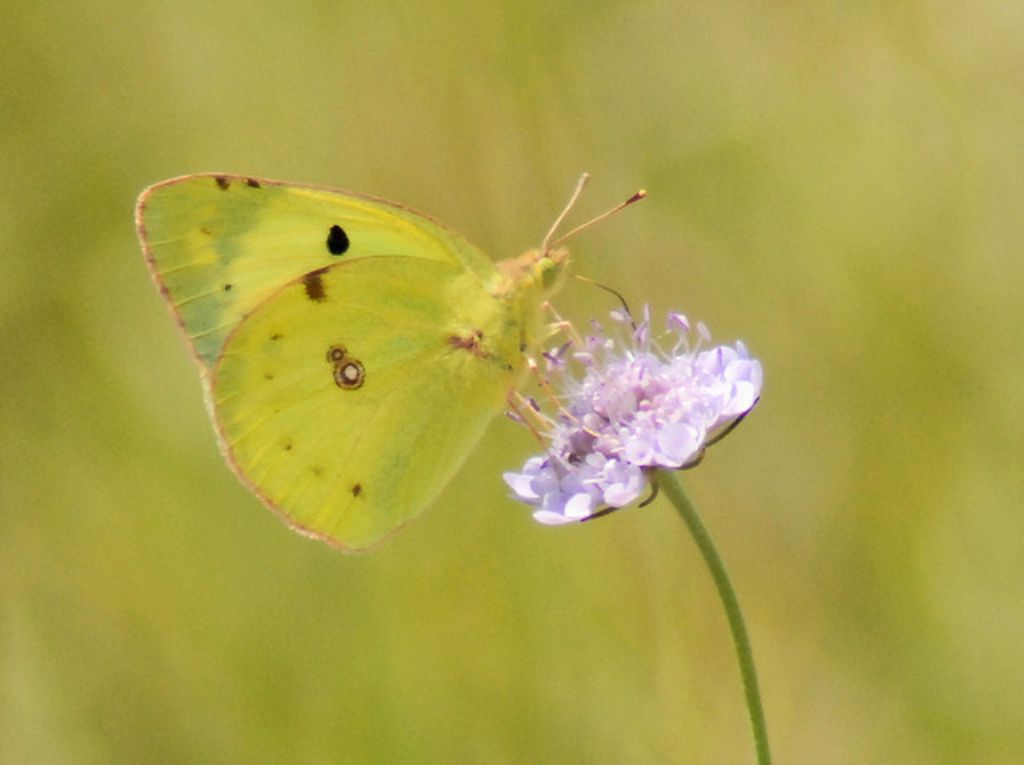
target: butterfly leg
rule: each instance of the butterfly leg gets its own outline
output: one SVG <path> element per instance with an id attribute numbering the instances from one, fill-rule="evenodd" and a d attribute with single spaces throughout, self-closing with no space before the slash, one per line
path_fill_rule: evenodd
<path id="1" fill-rule="evenodd" d="M 547 339 L 554 337 L 563 331 L 568 337 L 570 342 L 574 347 L 582 349 L 584 346 L 583 340 L 575 328 L 571 321 L 563 319 L 554 307 L 549 301 L 543 301 L 541 308 L 551 314 L 552 320 L 549 324 L 549 334 Z"/>
<path id="2" fill-rule="evenodd" d="M 524 397 L 518 390 L 509 390 L 507 397 L 507 403 L 510 409 L 508 414 L 510 418 L 525 425 L 539 443 L 545 443 L 543 432 L 550 431 L 554 423 L 541 413 L 539 405 L 531 398 Z"/>

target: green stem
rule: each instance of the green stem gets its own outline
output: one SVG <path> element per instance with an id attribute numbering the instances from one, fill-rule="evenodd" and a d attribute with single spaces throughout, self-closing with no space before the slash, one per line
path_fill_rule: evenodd
<path id="1" fill-rule="evenodd" d="M 676 473 L 662 470 L 657 472 L 656 477 L 659 487 L 674 505 L 686 523 L 705 560 L 716 586 L 727 616 L 736 650 L 745 691 L 746 702 L 751 722 L 759 765 L 767 765 L 771 762 L 766 727 L 751 646 L 738 601 L 724 565 L 694 506 L 687 495 Z"/>

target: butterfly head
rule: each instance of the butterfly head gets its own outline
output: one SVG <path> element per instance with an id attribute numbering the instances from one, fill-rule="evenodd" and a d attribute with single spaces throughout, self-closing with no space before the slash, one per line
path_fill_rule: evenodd
<path id="1" fill-rule="evenodd" d="M 513 276 L 513 284 L 522 288 L 534 287 L 533 292 L 540 294 L 542 299 L 546 299 L 562 286 L 569 256 L 568 250 L 559 245 L 579 233 L 586 230 L 645 197 L 647 192 L 639 190 L 623 202 L 601 214 L 577 226 L 568 232 L 556 238 L 556 232 L 574 206 L 589 178 L 585 172 L 580 178 L 571 197 L 548 231 L 538 249 L 528 252 L 511 262 L 517 265 L 519 272 Z"/>
<path id="2" fill-rule="evenodd" d="M 579 180 L 569 201 L 545 235 L 539 248 L 528 251 L 518 257 L 505 260 L 499 263 L 497 284 L 491 291 L 496 298 L 517 302 L 523 328 L 523 348 L 534 348 L 536 338 L 542 337 L 541 306 L 557 292 L 564 283 L 570 252 L 562 246 L 565 241 L 645 197 L 646 192 L 640 190 L 621 203 L 602 214 L 557 237 L 556 233 L 579 197 L 589 177 L 585 172 Z"/>
<path id="3" fill-rule="evenodd" d="M 505 281 L 506 292 L 534 295 L 538 304 L 551 296 L 560 289 L 564 282 L 569 256 L 568 250 L 563 248 L 556 248 L 545 250 L 530 250 L 518 257 L 503 261 L 498 265 Z"/>
<path id="4" fill-rule="evenodd" d="M 564 282 L 569 258 L 569 250 L 562 248 L 555 248 L 542 251 L 534 251 L 526 254 L 533 256 L 531 267 L 531 281 L 538 286 L 541 293 L 545 298 L 551 295 L 560 289 Z"/>

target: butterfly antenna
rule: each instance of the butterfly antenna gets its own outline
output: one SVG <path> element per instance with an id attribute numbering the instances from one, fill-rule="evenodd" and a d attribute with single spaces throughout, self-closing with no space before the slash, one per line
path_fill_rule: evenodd
<path id="1" fill-rule="evenodd" d="M 575 188 L 568 202 L 557 217 L 542 241 L 541 250 L 542 253 L 547 253 L 552 245 L 550 240 L 578 200 L 584 188 L 590 177 L 589 173 L 584 172 L 579 179 Z"/>
<path id="2" fill-rule="evenodd" d="M 555 241 L 550 243 L 551 248 L 557 246 L 573 236 L 601 222 L 629 206 L 641 200 L 647 196 L 647 191 L 640 189 L 627 199 L 614 207 L 584 223 L 579 225 L 560 237 Z M 560 218 L 564 217 L 565 212 Z M 547 244 L 547 238 L 544 243 Z M 575 197 L 571 201 L 575 201 Z"/>

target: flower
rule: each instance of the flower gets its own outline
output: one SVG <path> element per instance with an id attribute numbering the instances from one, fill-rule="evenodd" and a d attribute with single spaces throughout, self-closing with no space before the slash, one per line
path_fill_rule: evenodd
<path id="1" fill-rule="evenodd" d="M 685 469 L 699 462 L 706 447 L 716 443 L 750 411 L 759 399 L 763 374 L 760 362 L 750 356 L 743 343 L 703 349 L 711 338 L 704 324 L 697 323 L 695 334 L 684 314 L 668 313 L 666 334 L 676 339 L 667 351 L 650 334 L 650 311 L 646 306 L 639 324 L 627 311 L 613 311 L 610 317 L 618 324 L 630 327 L 616 341 L 596 320 L 588 337 L 543 354 L 549 376 L 561 395 L 556 418 L 545 417 L 536 402 L 520 397 L 530 407 L 516 419 L 539 421 L 548 445 L 544 453 L 528 459 L 520 472 L 508 472 L 503 475 L 514 497 L 535 508 L 532 516 L 541 523 L 556 524 L 581 521 L 633 502 L 644 492 L 655 469 Z"/>

